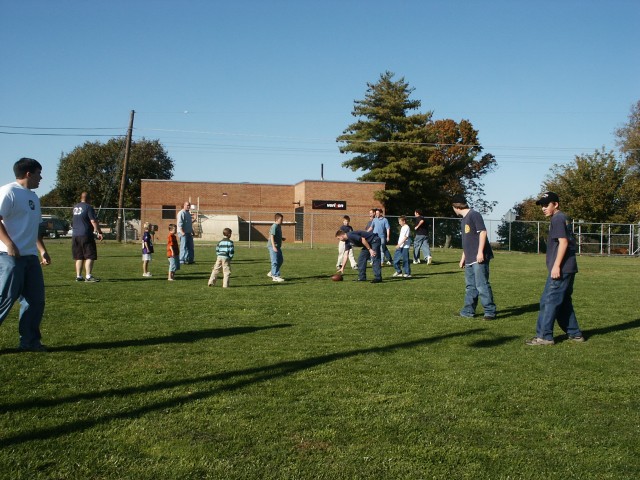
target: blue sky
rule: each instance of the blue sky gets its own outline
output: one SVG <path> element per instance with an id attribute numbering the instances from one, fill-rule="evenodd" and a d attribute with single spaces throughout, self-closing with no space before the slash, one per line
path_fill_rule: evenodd
<path id="1" fill-rule="evenodd" d="M 0 12 L 0 159 L 0 185 L 12 181 L 11 164 L 23 155 L 38 159 L 44 166 L 40 195 L 52 189 L 60 156 L 86 141 L 103 140 L 126 133 L 130 111 L 136 110 L 134 136 L 160 140 L 175 161 L 174 180 L 294 184 L 305 179 L 319 179 L 323 164 L 325 180 L 354 180 L 361 174 L 340 166 L 347 157 L 339 153 L 335 139 L 352 121 L 353 100 L 364 99 L 367 81 L 374 84 L 386 69 L 405 79 L 415 90 L 412 97 L 422 101 L 421 112 L 433 110 L 435 118 L 469 119 L 479 132 L 480 143 L 499 161 L 497 170 L 485 178 L 486 199 L 500 202 L 488 218 L 500 218 L 514 203 L 538 193 L 551 165 L 571 163 L 575 155 L 615 148 L 614 130 L 627 120 L 632 105 L 640 99 L 640 3 L 636 0 L 462 1 L 332 1 L 171 1 L 4 0 Z"/>

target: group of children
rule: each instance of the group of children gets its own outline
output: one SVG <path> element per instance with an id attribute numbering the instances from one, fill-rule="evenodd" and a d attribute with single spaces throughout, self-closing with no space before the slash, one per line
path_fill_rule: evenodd
<path id="1" fill-rule="evenodd" d="M 218 275 L 221 269 L 223 273 L 223 287 L 228 288 L 231 271 L 230 262 L 234 255 L 234 244 L 231 239 L 232 231 L 228 228 L 223 229 L 223 240 L 219 242 L 216 248 L 217 258 L 208 282 L 208 286 L 215 286 Z M 169 232 L 167 239 L 167 256 L 169 264 L 167 281 L 175 281 L 175 272 L 180 269 L 180 251 L 178 239 L 176 233 L 178 227 L 174 224 L 170 224 L 168 228 Z M 149 269 L 149 263 L 154 252 L 153 241 L 150 229 L 150 225 L 147 221 L 143 226 L 142 247 L 143 277 L 151 277 L 152 275 Z"/>

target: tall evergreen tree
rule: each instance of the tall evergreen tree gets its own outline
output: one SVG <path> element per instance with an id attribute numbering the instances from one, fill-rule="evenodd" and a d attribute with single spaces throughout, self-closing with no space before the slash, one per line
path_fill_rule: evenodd
<path id="1" fill-rule="evenodd" d="M 451 214 L 450 196 L 457 193 L 465 194 L 485 211 L 490 210 L 494 203 L 485 201 L 481 177 L 492 170 L 495 165 L 495 158 L 489 154 L 480 156 L 482 149 L 478 142 L 477 132 L 469 121 L 463 120 L 459 123 L 452 120 L 432 120 L 433 112 L 409 114 L 421 107 L 421 101 L 410 98 L 414 90 L 403 78 L 394 81 L 392 72 L 386 71 L 375 84 L 368 83 L 364 100 L 355 100 L 352 115 L 359 120 L 347 127 L 337 139 L 341 153 L 356 155 L 343 163 L 344 167 L 364 172 L 358 179 L 362 181 L 385 182 L 386 188 L 376 194 L 376 198 L 384 204 L 387 211 L 392 214 L 411 214 L 415 208 L 426 208 L 431 215 L 445 216 Z"/>

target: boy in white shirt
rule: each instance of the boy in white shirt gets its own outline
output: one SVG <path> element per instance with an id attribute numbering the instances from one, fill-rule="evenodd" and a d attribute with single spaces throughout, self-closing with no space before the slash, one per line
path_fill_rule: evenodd
<path id="1" fill-rule="evenodd" d="M 409 257 L 409 250 L 411 245 L 410 232 L 410 228 L 407 224 L 405 215 L 403 215 L 399 217 L 398 221 L 401 226 L 399 237 L 394 256 L 393 265 L 396 271 L 393 275 L 393 277 L 398 277 L 411 278 L 411 271 Z M 402 270 L 400 264 L 402 262 Z M 402 272 L 404 269 L 404 275 Z"/>

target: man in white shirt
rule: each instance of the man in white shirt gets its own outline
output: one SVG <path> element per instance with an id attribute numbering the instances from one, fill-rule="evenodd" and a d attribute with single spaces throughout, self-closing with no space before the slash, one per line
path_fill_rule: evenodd
<path id="1" fill-rule="evenodd" d="M 42 218 L 39 197 L 31 190 L 39 187 L 42 167 L 35 159 L 22 158 L 13 165 L 16 181 L 0 187 L 0 324 L 4 321 L 16 301 L 20 298 L 19 332 L 20 336 L 19 351 L 47 351 L 41 341 L 40 326 L 45 306 L 45 293 L 43 273 L 40 263 L 47 266 L 51 261 L 39 230 Z M 43 258 L 40 262 L 38 254 Z"/>

